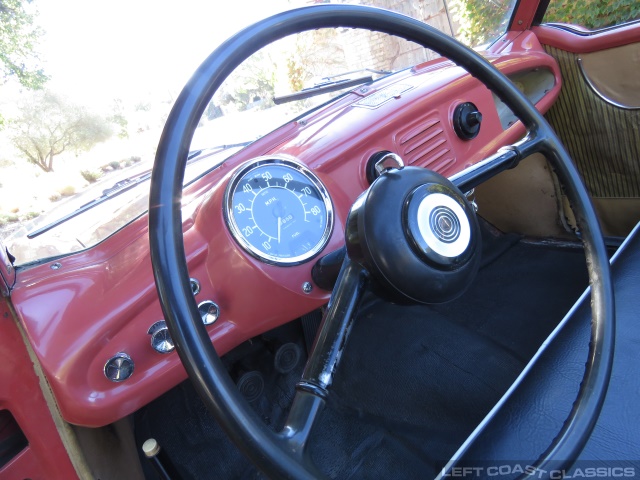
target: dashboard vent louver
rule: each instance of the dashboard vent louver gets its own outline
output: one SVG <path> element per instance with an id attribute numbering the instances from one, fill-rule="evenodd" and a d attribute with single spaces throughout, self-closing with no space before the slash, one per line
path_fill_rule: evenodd
<path id="1" fill-rule="evenodd" d="M 456 65 L 455 63 L 449 60 L 439 61 L 434 62 L 430 61 L 424 64 L 415 66 L 412 69 L 413 72 L 422 74 L 423 73 L 431 72 L 440 71 L 444 70 L 446 68 L 455 67 Z"/>
<path id="2" fill-rule="evenodd" d="M 440 173 L 444 172 L 454 164 L 456 160 L 454 154 L 449 145 L 442 123 L 439 118 L 429 117 L 410 127 L 399 132 L 395 138 L 398 149 L 407 164 L 425 167 Z"/>

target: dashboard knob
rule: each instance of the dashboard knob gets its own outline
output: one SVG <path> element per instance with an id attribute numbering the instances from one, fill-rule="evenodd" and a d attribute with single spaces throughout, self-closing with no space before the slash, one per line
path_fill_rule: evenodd
<path id="1" fill-rule="evenodd" d="M 220 314 L 220 310 L 217 304 L 210 300 L 206 300 L 198 304 L 198 309 L 202 319 L 204 325 L 210 325 L 214 323 L 218 318 Z"/>
<path id="2" fill-rule="evenodd" d="M 201 285 L 199 281 L 195 278 L 190 278 L 190 284 L 192 292 L 194 296 L 201 292 Z"/>
<path id="3" fill-rule="evenodd" d="M 478 111 L 471 111 L 467 116 L 467 124 L 471 127 L 475 127 L 475 126 L 480 124 L 482 120 L 482 114 Z"/>
<path id="4" fill-rule="evenodd" d="M 104 374 L 107 379 L 113 382 L 121 382 L 127 379 L 132 375 L 134 368 L 134 363 L 130 356 L 123 352 L 119 352 L 107 361 L 104 367 Z"/>
<path id="5" fill-rule="evenodd" d="M 459 138 L 465 140 L 469 140 L 475 138 L 479 132 L 482 120 L 482 114 L 474 104 L 470 102 L 460 103 L 455 109 L 453 116 L 453 123 L 454 129 Z"/>
<path id="6" fill-rule="evenodd" d="M 158 352 L 164 354 L 172 352 L 175 348 L 175 346 L 165 321 L 161 320 L 153 324 L 149 329 L 147 333 L 151 336 L 151 346 Z"/>

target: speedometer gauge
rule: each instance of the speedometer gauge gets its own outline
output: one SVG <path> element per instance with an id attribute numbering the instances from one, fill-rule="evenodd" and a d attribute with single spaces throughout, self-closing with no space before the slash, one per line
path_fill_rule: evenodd
<path id="1" fill-rule="evenodd" d="M 232 178 L 225 193 L 225 217 L 229 228 L 236 241 L 250 254 L 266 262 L 281 265 L 292 265 L 302 263 L 319 253 L 329 240 L 333 224 L 333 213 L 331 201 L 325 188 L 319 179 L 306 166 L 287 158 L 262 157 L 249 161 Z"/>

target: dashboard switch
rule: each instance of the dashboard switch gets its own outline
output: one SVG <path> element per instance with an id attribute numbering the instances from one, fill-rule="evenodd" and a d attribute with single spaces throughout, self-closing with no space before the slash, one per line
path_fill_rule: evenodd
<path id="1" fill-rule="evenodd" d="M 479 132 L 482 120 L 482 114 L 474 104 L 470 102 L 466 102 L 456 106 L 453 116 L 453 123 L 454 129 L 459 138 L 465 140 L 469 140 L 475 138 Z"/>
<path id="2" fill-rule="evenodd" d="M 147 333 L 151 336 L 151 346 L 158 352 L 164 354 L 172 352 L 175 348 L 175 346 L 165 321 L 161 320 L 153 324 L 149 329 Z"/>
<path id="3" fill-rule="evenodd" d="M 107 379 L 113 382 L 121 382 L 129 378 L 132 374 L 134 370 L 134 363 L 130 356 L 123 352 L 119 352 L 109 359 L 104 366 L 104 373 Z"/>
<path id="4" fill-rule="evenodd" d="M 220 309 L 217 304 L 210 300 L 206 300 L 198 304 L 198 309 L 201 316 L 202 320 L 205 325 L 210 325 L 214 323 L 218 318 L 220 314 Z"/>
<path id="5" fill-rule="evenodd" d="M 201 285 L 199 281 L 195 278 L 190 278 L 190 284 L 192 292 L 194 296 L 201 292 Z"/>

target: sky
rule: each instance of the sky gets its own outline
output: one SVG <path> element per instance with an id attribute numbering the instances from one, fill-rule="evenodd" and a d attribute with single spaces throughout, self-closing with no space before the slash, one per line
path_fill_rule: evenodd
<path id="1" fill-rule="evenodd" d="M 168 1 L 162 0 L 112 0 L 108 2 L 98 2 L 83 0 L 37 0 L 32 4 L 39 12 L 37 22 L 45 32 L 38 50 L 46 73 L 51 77 L 48 88 L 72 97 L 76 102 L 105 109 L 117 98 L 126 102 L 155 101 L 160 98 L 168 99 L 177 94 L 197 67 L 217 45 L 245 26 L 278 11 L 303 5 L 301 0 L 243 0 L 240 8 L 236 2 L 227 2 L 195 0 Z"/>

